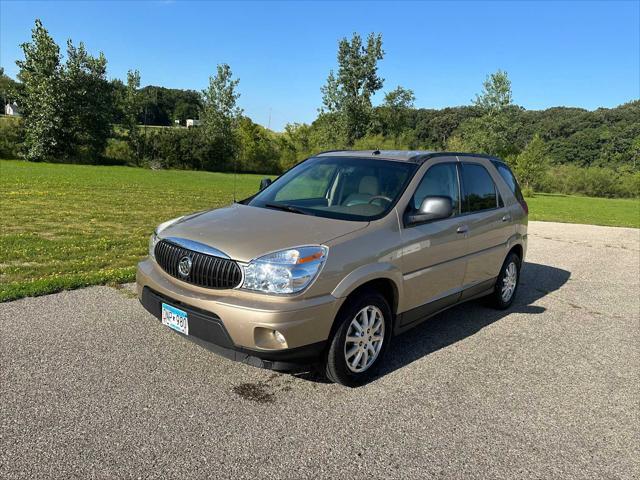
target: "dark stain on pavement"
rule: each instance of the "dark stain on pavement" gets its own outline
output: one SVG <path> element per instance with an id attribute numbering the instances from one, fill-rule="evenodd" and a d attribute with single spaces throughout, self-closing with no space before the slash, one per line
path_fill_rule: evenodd
<path id="1" fill-rule="evenodd" d="M 234 387 L 233 388 L 233 392 L 245 399 L 259 403 L 272 403 L 275 399 L 275 394 L 269 391 L 264 383 L 258 382 L 260 383 L 243 383 Z"/>

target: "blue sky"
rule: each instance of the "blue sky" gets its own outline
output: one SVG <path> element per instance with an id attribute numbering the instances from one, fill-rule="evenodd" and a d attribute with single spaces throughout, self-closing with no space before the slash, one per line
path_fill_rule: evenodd
<path id="1" fill-rule="evenodd" d="M 142 83 L 181 88 L 203 89 L 218 63 L 227 62 L 240 80 L 241 105 L 253 120 L 266 126 L 271 109 L 271 128 L 280 129 L 288 122 L 311 122 L 321 101 L 320 88 L 331 68 L 335 68 L 337 40 L 358 31 L 364 36 L 370 31 L 383 33 L 385 56 L 379 70 L 385 81 L 383 92 L 401 85 L 415 90 L 416 106 L 430 108 L 468 104 L 479 90 L 486 75 L 501 67 L 510 74 L 515 102 L 531 110 L 561 105 L 589 108 L 611 107 L 640 97 L 640 2 L 340 2 L 238 2 L 232 3 L 165 1 L 127 2 L 0 2 L 0 64 L 11 77 L 17 73 L 15 60 L 23 57 L 18 44 L 29 39 L 34 20 L 37 16 L 62 47 L 68 38 L 84 42 L 93 54 L 103 50 L 109 62 L 109 77 L 124 78 L 128 69 L 137 67 L 141 71 Z M 380 92 L 373 102 L 382 101 Z"/>

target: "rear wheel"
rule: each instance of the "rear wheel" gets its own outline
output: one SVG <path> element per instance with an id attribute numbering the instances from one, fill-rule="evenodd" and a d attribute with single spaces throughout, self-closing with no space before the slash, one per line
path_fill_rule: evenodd
<path id="1" fill-rule="evenodd" d="M 348 300 L 348 304 L 343 308 L 336 319 L 338 327 L 331 339 L 324 366 L 324 370 L 328 379 L 336 383 L 348 386 L 356 386 L 367 382 L 373 377 L 381 363 L 391 335 L 391 311 L 387 301 L 381 294 L 373 290 L 364 292 L 353 299 Z"/>
<path id="2" fill-rule="evenodd" d="M 492 306 L 499 309 L 506 309 L 513 303 L 519 283 L 520 278 L 521 260 L 519 256 L 512 252 L 507 257 L 501 269 L 497 279 L 494 291 L 490 298 Z"/>

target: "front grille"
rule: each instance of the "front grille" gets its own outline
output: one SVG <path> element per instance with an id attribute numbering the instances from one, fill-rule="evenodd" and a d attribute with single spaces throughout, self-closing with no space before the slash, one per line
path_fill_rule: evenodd
<path id="1" fill-rule="evenodd" d="M 202 287 L 216 289 L 229 289 L 237 287 L 242 280 L 242 273 L 240 267 L 235 261 L 186 249 L 167 240 L 161 240 L 156 246 L 154 251 L 156 260 L 160 267 L 170 275 L 180 280 Z M 179 271 L 179 262 L 187 256 L 191 259 L 191 267 L 187 276 L 183 276 Z"/>

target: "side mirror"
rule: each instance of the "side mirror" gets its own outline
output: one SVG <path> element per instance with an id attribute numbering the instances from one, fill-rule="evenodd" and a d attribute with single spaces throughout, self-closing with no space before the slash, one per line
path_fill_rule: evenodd
<path id="1" fill-rule="evenodd" d="M 423 199 L 419 210 L 415 213 L 408 214 L 406 218 L 407 224 L 413 224 L 447 218 L 451 216 L 453 212 L 452 201 L 450 197 L 440 196 L 428 196 Z"/>
<path id="2" fill-rule="evenodd" d="M 263 178 L 260 183 L 260 191 L 261 191 L 268 187 L 272 182 L 273 181 L 269 178 Z"/>

